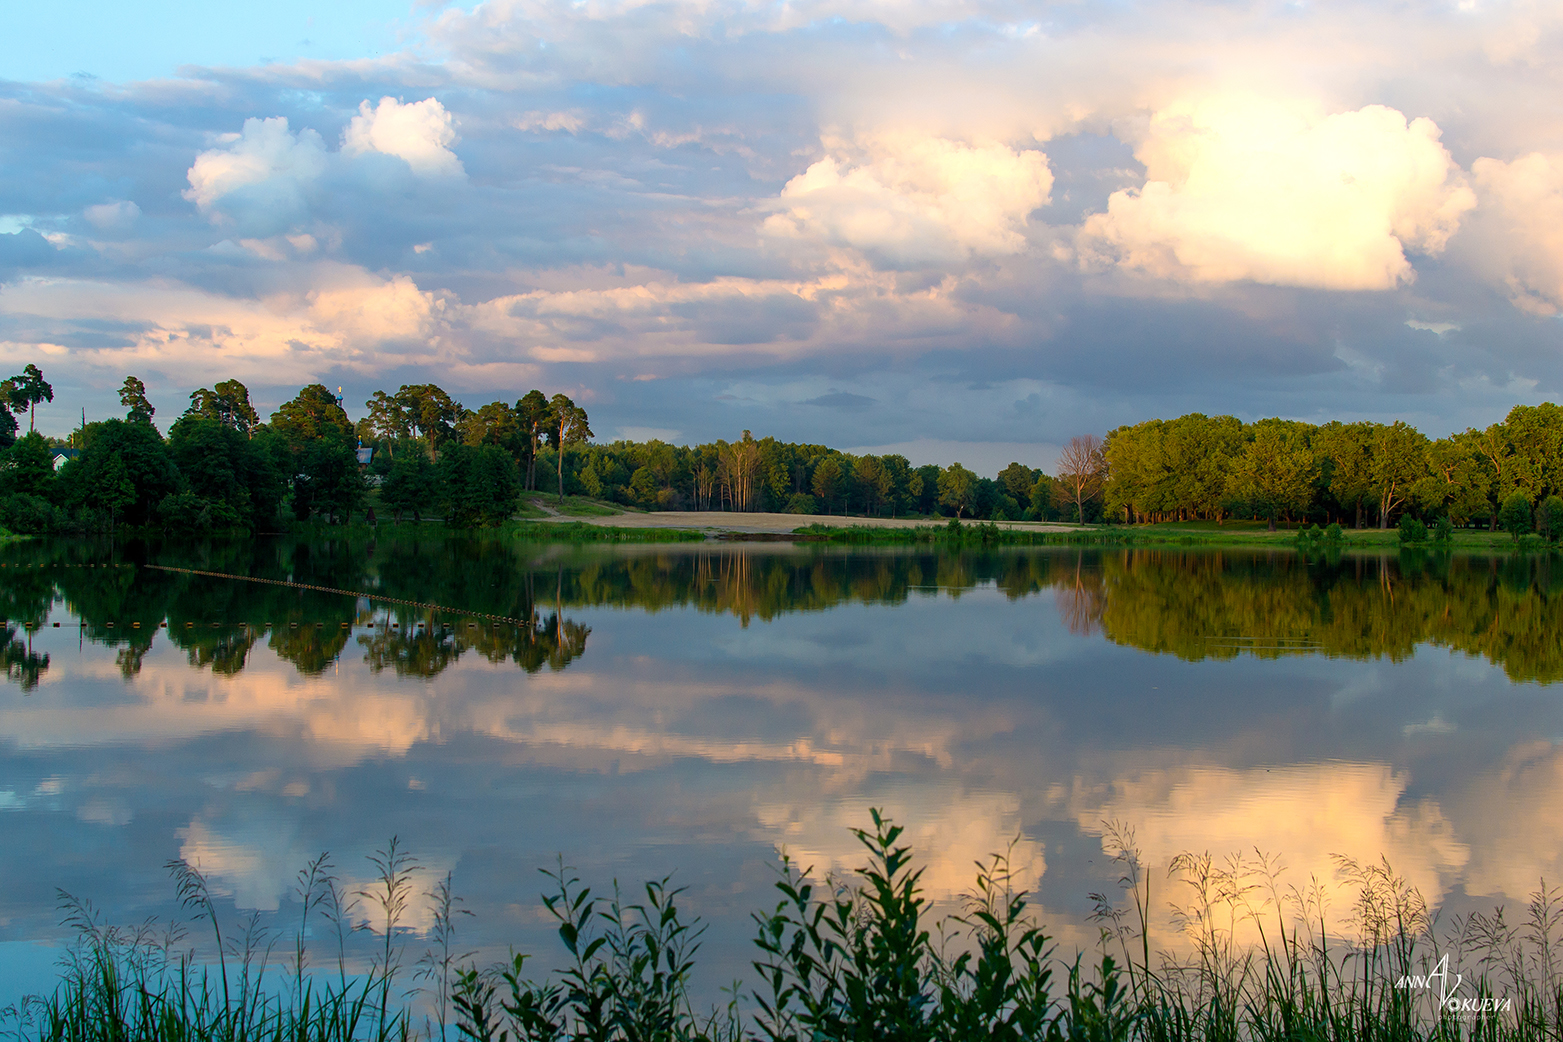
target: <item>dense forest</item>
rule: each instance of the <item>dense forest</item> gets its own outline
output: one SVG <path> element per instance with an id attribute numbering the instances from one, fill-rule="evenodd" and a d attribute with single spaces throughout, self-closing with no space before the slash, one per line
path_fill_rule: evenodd
<path id="1" fill-rule="evenodd" d="M 172 531 L 277 530 L 292 522 L 343 524 L 378 513 L 376 520 L 437 519 L 455 527 L 491 526 L 515 516 L 527 492 L 581 496 L 643 510 L 710 510 L 1122 523 L 1241 518 L 1388 527 L 1404 516 L 1557 537 L 1563 524 L 1563 411 L 1555 405 L 1517 406 L 1500 422 L 1433 441 L 1405 423 L 1309 423 L 1194 414 L 1072 439 L 1051 474 L 1015 462 L 990 479 L 959 464 L 914 467 L 904 456 L 862 454 L 750 435 L 688 447 L 661 442 L 595 441 L 586 411 L 564 395 L 530 391 L 512 404 L 498 401 L 470 410 L 433 383 L 374 392 L 356 423 L 328 387 L 310 384 L 263 422 L 242 383 L 230 380 L 197 390 L 163 436 L 141 380 L 129 376 L 120 391 L 126 418 L 84 423 L 65 440 L 33 433 L 36 407 L 54 397 L 40 370 L 32 366 L 0 387 L 0 524 L 19 532 L 98 532 L 122 526 Z M 28 418 L 29 433 L 18 437 L 20 416 Z M 72 457 L 56 473 L 56 452 Z"/>

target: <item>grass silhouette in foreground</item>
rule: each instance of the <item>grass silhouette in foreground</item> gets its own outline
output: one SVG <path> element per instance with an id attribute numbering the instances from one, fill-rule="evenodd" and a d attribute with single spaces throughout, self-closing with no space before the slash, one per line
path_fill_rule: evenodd
<path id="1" fill-rule="evenodd" d="M 1122 896 L 1093 895 L 1101 943 L 1092 960 L 1060 958 L 999 853 L 982 862 L 960 913 L 934 923 L 901 829 L 873 810 L 871 830 L 854 830 L 868 857 L 854 879 L 816 883 L 784 857 L 775 907 L 757 914 L 752 984 L 734 984 L 726 1008 L 696 1011 L 689 993 L 702 927 L 679 913 L 679 891 L 666 879 L 645 883 L 639 900 L 596 896 L 560 862 L 545 900 L 568 958 L 555 974 L 532 975 L 527 954 L 481 969 L 457 949 L 455 923 L 463 913 L 447 875 L 419 894 L 416 863 L 395 840 L 371 858 L 376 879 L 363 890 L 344 893 L 325 854 L 298 875 L 299 920 L 291 951 L 277 959 L 276 938 L 254 915 L 235 936 L 225 932 L 205 878 L 182 860 L 169 863 L 183 907 L 212 931 L 216 960 L 197 961 L 180 927 L 104 928 L 89 905 L 62 894 L 68 922 L 78 934 L 54 994 L 11 1012 L 11 1035 L 21 1039 L 121 1042 L 198 1039 L 240 1042 L 461 1039 L 471 1042 L 611 1042 L 867 1040 L 1239 1040 L 1558 1039 L 1563 1011 L 1563 903 L 1543 882 L 1520 925 L 1509 926 L 1502 912 L 1457 918 L 1441 938 L 1421 896 L 1387 865 L 1337 859 L 1341 878 L 1351 891 L 1353 937 L 1327 937 L 1324 887 L 1281 889 L 1273 860 L 1182 855 L 1171 868 L 1189 901 L 1172 909 L 1187 942 L 1183 955 L 1150 947 L 1151 889 L 1128 830 L 1109 824 L 1105 843 L 1121 869 Z M 407 916 L 420 895 L 433 906 L 423 957 L 406 966 Z M 314 922 L 330 927 L 334 965 L 316 970 L 305 942 Z M 349 958 L 347 939 L 358 921 L 378 936 L 372 954 Z M 1479 969 L 1474 978 L 1438 975 L 1466 958 Z M 1258 943 L 1239 943 L 1234 927 L 1250 925 Z"/>

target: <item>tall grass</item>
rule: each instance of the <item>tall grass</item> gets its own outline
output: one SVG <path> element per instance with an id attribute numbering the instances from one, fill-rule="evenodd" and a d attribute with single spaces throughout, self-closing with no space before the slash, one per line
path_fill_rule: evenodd
<path id="1" fill-rule="evenodd" d="M 131 929 L 105 925 L 91 903 L 60 892 L 63 919 L 77 937 L 60 966 L 60 980 L 52 996 L 25 1001 L 10 1013 L 15 1038 L 67 1042 L 159 1042 L 163 1040 L 217 1040 L 221 1042 L 354 1042 L 401 1042 L 417 1036 L 401 982 L 402 922 L 413 885 L 414 863 L 394 840 L 370 859 L 378 871 L 374 885 L 363 891 L 344 893 L 328 855 L 321 855 L 299 872 L 294 888 L 301 910 L 290 960 L 278 958 L 276 934 L 253 914 L 235 934 L 226 932 L 207 878 L 182 859 L 167 863 L 182 908 L 210 933 L 211 943 L 203 958 L 181 922 L 158 927 L 153 920 Z M 383 934 L 384 946 L 365 970 L 350 968 L 347 939 L 360 915 L 370 918 L 366 928 Z M 315 972 L 306 940 L 319 919 L 335 939 L 334 967 Z"/>
<path id="2" fill-rule="evenodd" d="M 371 858 L 376 880 L 361 891 L 344 894 L 325 855 L 300 872 L 295 890 L 300 910 L 292 951 L 277 959 L 274 935 L 253 917 L 236 931 L 226 929 L 204 876 L 184 861 L 169 864 L 182 905 L 213 939 L 208 956 L 198 960 L 181 927 L 106 928 L 90 905 L 65 895 L 62 908 L 77 937 L 53 995 L 12 1012 L 12 1035 L 28 1040 L 359 1040 L 460 1039 L 469 1042 L 730 1042 L 1090 1040 L 1558 1040 L 1563 1012 L 1563 893 L 1542 883 L 1515 924 L 1503 911 L 1453 918 L 1440 929 L 1421 895 L 1387 864 L 1338 859 L 1339 886 L 1284 887 L 1273 859 L 1186 854 L 1173 861 L 1165 895 L 1155 893 L 1128 829 L 1109 825 L 1105 843 L 1121 873 L 1117 892 L 1092 895 L 1100 943 L 1090 952 L 1058 953 L 1000 853 L 977 865 L 974 886 L 955 913 L 935 919 L 901 828 L 874 811 L 870 829 L 856 830 L 866 862 L 851 878 L 818 880 L 784 857 L 772 906 L 753 914 L 755 957 L 724 1005 L 701 1010 L 690 996 L 703 927 L 679 908 L 683 891 L 664 879 L 598 896 L 560 860 L 542 902 L 556 924 L 564 955 L 554 972 L 534 973 L 530 954 L 482 968 L 456 942 L 461 909 L 448 874 L 420 893 L 417 862 L 394 840 Z M 414 970 L 405 969 L 409 909 L 420 895 L 434 913 Z M 314 967 L 305 941 L 313 921 L 330 929 L 334 966 Z M 347 940 L 355 922 L 375 935 L 372 955 L 351 959 Z M 1350 903 L 1345 916 L 1329 914 L 1328 903 L 1342 893 Z M 1153 930 L 1177 934 L 1155 945 Z"/>

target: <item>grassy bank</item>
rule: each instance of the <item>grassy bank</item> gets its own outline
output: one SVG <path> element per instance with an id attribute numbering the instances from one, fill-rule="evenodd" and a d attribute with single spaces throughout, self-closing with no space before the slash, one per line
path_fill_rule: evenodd
<path id="1" fill-rule="evenodd" d="M 1408 546 L 1401 543 L 1398 530 L 1343 530 L 1334 538 L 1326 537 L 1325 530 L 1296 525 L 1280 525 L 1272 533 L 1264 522 L 1200 522 L 1131 526 L 1109 525 L 1079 527 L 1066 531 L 1039 531 L 999 526 L 990 522 L 950 522 L 906 528 L 886 528 L 864 525 L 834 527 L 815 523 L 794 529 L 794 534 L 808 540 L 861 545 L 962 544 L 1037 546 L 1156 547 L 1328 549 L 1347 551 L 1396 552 L 1404 548 L 1432 551 L 1492 554 L 1558 552 L 1559 546 L 1531 534 L 1518 541 L 1507 535 L 1473 530 L 1456 530 L 1445 542 L 1428 539 Z"/>
<path id="2" fill-rule="evenodd" d="M 1093 895 L 1101 942 L 1092 952 L 1058 952 L 1000 854 L 982 862 L 960 912 L 935 923 L 901 830 L 873 811 L 871 828 L 857 831 L 865 863 L 855 876 L 821 885 L 784 860 L 773 905 L 754 912 L 754 958 L 749 968 L 723 967 L 735 984 L 726 1007 L 697 1010 L 690 997 L 702 928 L 679 910 L 681 891 L 664 878 L 629 894 L 595 895 L 561 863 L 543 900 L 562 944 L 556 971 L 539 973 L 526 953 L 483 968 L 461 955 L 456 930 L 461 911 L 448 874 L 422 893 L 434 913 L 416 961 L 407 947 L 409 910 L 418 896 L 416 862 L 393 842 L 372 858 L 374 881 L 356 894 L 345 894 L 324 854 L 298 875 L 296 937 L 281 946 L 254 918 L 243 932 L 227 931 L 203 876 L 182 860 L 169 864 L 185 910 L 213 936 L 213 956 L 199 960 L 176 929 L 109 930 L 80 902 L 66 898 L 66 917 L 79 934 L 53 996 L 28 1002 L 4 1027 L 18 1039 L 136 1042 L 164 1039 L 274 1040 L 282 1042 L 459 1038 L 475 1042 L 570 1039 L 588 1042 L 875 1040 L 1285 1040 L 1556 1039 L 1563 1010 L 1563 893 L 1543 887 L 1513 927 L 1499 914 L 1453 921 L 1439 934 L 1421 896 L 1386 865 L 1340 861 L 1339 887 L 1352 912 L 1347 936 L 1324 936 L 1324 893 L 1282 892 L 1268 863 L 1185 855 L 1172 863 L 1184 934 L 1175 952 L 1150 948 L 1151 889 L 1131 838 L 1110 828 L 1106 846 L 1122 874 L 1120 895 Z M 352 960 L 347 939 L 359 921 L 375 932 L 373 950 Z M 1252 925 L 1259 941 L 1240 944 L 1226 923 Z M 305 938 L 327 948 L 319 970 Z"/>
<path id="3" fill-rule="evenodd" d="M 594 517 L 613 516 L 632 511 L 628 508 L 584 496 L 566 495 L 560 500 L 556 495 L 544 492 L 529 492 L 522 495 L 522 516 L 535 517 L 558 515 L 582 517 Z M 634 510 L 637 514 L 643 511 Z"/>
<path id="4" fill-rule="evenodd" d="M 406 521 L 399 523 L 385 521 L 373 526 L 361 523 L 345 525 L 326 525 L 302 523 L 290 527 L 286 534 L 316 536 L 326 539 L 373 539 L 379 541 L 446 536 L 505 538 L 528 542 L 589 543 L 657 543 L 702 541 L 707 537 L 705 532 L 673 528 L 623 528 L 593 525 L 578 521 L 550 521 L 523 517 L 495 527 L 453 527 L 440 520 Z"/>
<path id="5" fill-rule="evenodd" d="M 542 522 L 520 521 L 509 523 L 496 531 L 508 537 L 533 542 L 602 543 L 646 543 L 703 542 L 707 537 L 706 533 L 687 529 L 665 528 L 627 528 L 593 525 L 582 522 Z"/>

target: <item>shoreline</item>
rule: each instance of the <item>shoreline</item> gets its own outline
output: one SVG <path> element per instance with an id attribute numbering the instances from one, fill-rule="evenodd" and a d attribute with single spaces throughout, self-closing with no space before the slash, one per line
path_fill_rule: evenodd
<path id="1" fill-rule="evenodd" d="M 1299 539 L 1300 527 L 1278 529 L 1226 527 L 1173 527 L 1169 525 L 1082 525 L 1058 522 L 999 521 L 962 521 L 959 533 L 962 541 L 981 540 L 985 534 L 1002 533 L 1001 542 L 1020 541 L 1019 537 L 1033 535 L 1035 545 L 1149 546 L 1249 549 L 1262 547 L 1308 550 L 1527 553 L 1559 552 L 1559 548 L 1532 536 L 1518 543 L 1502 532 L 1458 529 L 1449 543 L 1424 542 L 1402 546 L 1396 529 L 1345 529 L 1339 541 Z M 668 511 L 664 512 L 629 512 L 599 516 L 558 515 L 526 519 L 527 526 L 574 525 L 633 531 L 660 529 L 704 534 L 706 538 L 726 541 L 900 543 L 951 536 L 948 520 L 712 511 Z"/>

